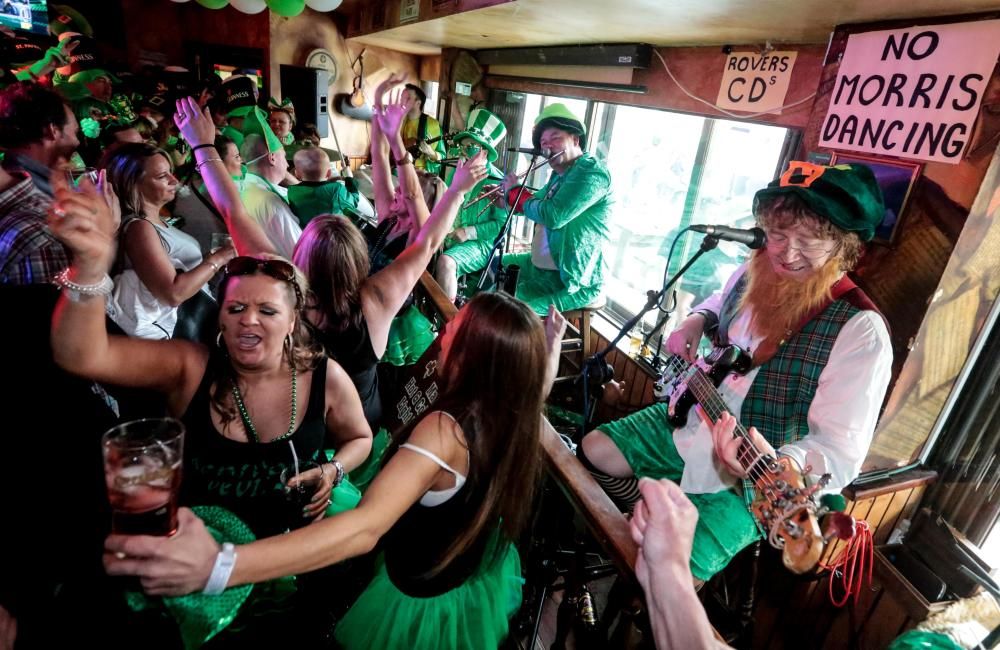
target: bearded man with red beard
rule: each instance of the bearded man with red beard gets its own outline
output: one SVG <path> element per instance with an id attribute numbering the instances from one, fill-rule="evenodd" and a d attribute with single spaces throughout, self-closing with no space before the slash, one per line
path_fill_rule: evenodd
<path id="1" fill-rule="evenodd" d="M 697 306 L 666 341 L 667 352 L 692 362 L 704 334 L 716 345 L 733 344 L 752 355 L 752 367 L 745 375 L 729 374 L 717 389 L 730 412 L 737 415 L 761 451 L 791 458 L 799 468 L 811 468 L 805 479 L 810 485 L 827 473 L 831 478 L 824 491 L 839 491 L 857 476 L 866 455 L 891 374 L 892 352 L 887 325 L 873 304 L 848 277 L 885 213 L 881 193 L 871 170 L 861 165 L 828 167 L 793 161 L 783 176 L 755 195 L 754 214 L 768 241 L 733 275 L 722 291 Z M 739 439 L 732 436 L 736 420 L 726 413 L 713 424 L 693 407 L 684 426 L 674 427 L 667 422 L 667 403 L 657 403 L 625 418 L 601 426 L 584 437 L 577 456 L 618 503 L 628 510 L 638 497 L 637 477 L 665 478 L 678 482 L 699 512 L 690 565 L 693 576 L 704 581 L 726 566 L 735 554 L 761 536 L 739 487 L 746 474 L 737 459 Z"/>

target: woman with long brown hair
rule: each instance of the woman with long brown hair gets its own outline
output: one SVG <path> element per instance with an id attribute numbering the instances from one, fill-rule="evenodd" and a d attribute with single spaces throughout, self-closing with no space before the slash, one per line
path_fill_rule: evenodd
<path id="1" fill-rule="evenodd" d="M 390 455 L 358 507 L 299 530 L 236 547 L 237 564 L 228 578 L 228 586 L 258 582 L 314 570 L 372 550 L 381 539 L 384 555 L 374 579 L 338 626 L 336 636 L 344 648 L 495 648 L 507 634 L 507 619 L 519 606 L 521 582 L 518 554 L 511 544 L 525 525 L 541 468 L 540 428 L 542 403 L 554 377 L 565 320 L 552 309 L 544 325 L 525 304 L 503 293 L 478 294 L 444 330 L 439 360 L 442 394 L 432 411 L 394 441 Z M 168 539 L 114 536 L 106 542 L 105 564 L 109 573 L 139 575 L 148 594 L 181 594 L 201 590 L 210 582 L 219 547 L 193 513 L 182 509 L 178 534 Z"/>

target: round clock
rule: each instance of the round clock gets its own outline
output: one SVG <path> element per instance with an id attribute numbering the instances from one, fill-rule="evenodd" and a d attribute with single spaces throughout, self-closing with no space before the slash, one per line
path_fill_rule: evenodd
<path id="1" fill-rule="evenodd" d="M 337 76 L 337 66 L 334 57 L 328 50 L 322 49 L 315 49 L 306 56 L 305 67 L 327 70 L 330 74 L 329 82 L 332 86 Z"/>

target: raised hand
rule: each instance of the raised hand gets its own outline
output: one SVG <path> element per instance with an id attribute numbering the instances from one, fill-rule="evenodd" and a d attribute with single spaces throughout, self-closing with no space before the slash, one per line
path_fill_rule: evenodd
<path id="1" fill-rule="evenodd" d="M 633 540 L 641 547 L 636 564 L 636 576 L 645 591 L 649 594 L 651 579 L 656 573 L 676 572 L 683 576 L 689 576 L 689 563 L 698 515 L 697 509 L 677 485 L 667 479 L 657 480 L 644 478 L 638 481 L 642 499 L 636 506 L 630 525 Z"/>
<path id="2" fill-rule="evenodd" d="M 209 113 L 209 109 L 200 107 L 195 99 L 190 96 L 177 100 L 174 121 L 180 133 L 184 139 L 192 148 L 201 145 L 214 143 L 216 135 L 215 125 Z"/>
<path id="3" fill-rule="evenodd" d="M 105 199 L 88 179 L 83 179 L 75 192 L 69 188 L 65 179 L 58 174 L 52 174 L 52 186 L 55 199 L 49 210 L 47 225 L 50 232 L 70 249 L 77 274 L 78 282 L 88 284 L 103 277 L 110 269 L 116 253 L 115 234 L 117 227 L 112 211 Z"/>
<path id="4" fill-rule="evenodd" d="M 460 161 L 458 164 L 450 186 L 457 191 L 464 193 L 468 193 L 480 182 L 487 177 L 486 162 L 486 152 L 480 151 L 476 156 L 464 161 Z"/>
<path id="5" fill-rule="evenodd" d="M 389 102 L 381 106 L 381 110 L 376 112 L 376 118 L 383 134 L 390 139 L 398 137 L 401 138 L 401 134 L 402 126 L 405 121 L 409 108 L 405 99 L 404 95 L 401 91 L 397 90 L 392 93 Z"/>
<path id="6" fill-rule="evenodd" d="M 406 79 L 405 75 L 394 72 L 386 79 L 381 82 L 376 88 L 374 95 L 374 107 L 376 111 L 380 111 L 383 105 L 383 98 L 387 91 L 403 83 Z"/>

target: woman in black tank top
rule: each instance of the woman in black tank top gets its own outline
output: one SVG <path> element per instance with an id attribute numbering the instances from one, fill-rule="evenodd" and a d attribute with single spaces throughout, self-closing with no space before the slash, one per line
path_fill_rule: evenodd
<path id="1" fill-rule="evenodd" d="M 467 192 L 486 175 L 485 156 L 476 157 L 458 168 L 450 185 L 427 218 L 428 208 L 421 191 L 413 189 L 418 183 L 411 164 L 397 164 L 402 189 L 396 200 L 391 199 L 391 183 L 388 176 L 388 147 L 400 161 L 405 153 L 400 132 L 406 105 L 397 103 L 378 107 L 372 135 L 373 179 L 376 192 L 376 205 L 381 222 L 375 253 L 381 257 L 391 249 L 393 260 L 381 269 L 373 269 L 367 240 L 346 217 L 326 215 L 310 220 L 294 251 L 294 262 L 308 277 L 312 290 L 307 317 L 317 330 L 319 339 L 330 355 L 348 371 L 358 390 L 370 425 L 376 430 L 382 413 L 376 365 L 386 351 L 391 323 L 406 301 L 451 227 Z M 395 240 L 387 219 L 390 213 L 400 223 L 415 225 L 398 227 L 410 228 L 409 243 L 404 249 L 399 246 L 408 240 L 401 234 Z M 391 80 L 375 91 L 379 99 L 395 81 Z"/>
<path id="2" fill-rule="evenodd" d="M 476 295 L 446 328 L 442 337 L 439 364 L 441 394 L 434 411 L 403 433 L 357 508 L 284 535 L 237 547 L 238 560 L 227 584 L 236 585 L 310 571 L 370 551 L 383 538 L 385 557 L 374 579 L 337 628 L 336 637 L 345 648 L 438 649 L 497 646 L 507 634 L 507 618 L 519 605 L 521 580 L 518 554 L 511 544 L 527 521 L 541 467 L 540 424 L 542 403 L 555 373 L 565 321 L 553 309 L 544 327 L 525 304 L 501 292 Z M 208 579 L 212 545 L 205 543 L 203 529 L 192 524 L 192 515 L 182 509 L 180 534 L 160 545 L 156 558 L 139 562 L 138 574 L 150 576 L 171 567 L 170 581 L 146 581 L 165 593 L 184 593 L 201 588 Z"/>

